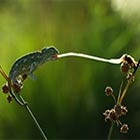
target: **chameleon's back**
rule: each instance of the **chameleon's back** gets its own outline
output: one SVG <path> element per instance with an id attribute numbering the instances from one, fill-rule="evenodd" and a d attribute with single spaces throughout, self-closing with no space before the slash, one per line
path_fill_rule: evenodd
<path id="1" fill-rule="evenodd" d="M 9 73 L 9 77 L 12 82 L 15 82 L 16 80 L 19 76 L 28 75 L 32 74 L 33 71 L 41 65 L 46 62 L 50 60 L 53 60 L 57 58 L 53 56 L 57 55 L 59 53 L 58 50 L 53 47 L 46 47 L 48 48 L 43 48 L 40 53 L 40 51 L 39 51 L 31 53 L 28 54 L 21 57 L 22 58 L 17 59 L 17 61 L 13 64 Z"/>

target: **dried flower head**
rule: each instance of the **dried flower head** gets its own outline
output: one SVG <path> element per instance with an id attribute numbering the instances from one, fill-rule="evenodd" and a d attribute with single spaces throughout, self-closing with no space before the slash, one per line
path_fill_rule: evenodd
<path id="1" fill-rule="evenodd" d="M 120 129 L 120 132 L 123 133 L 127 133 L 129 129 L 127 124 L 123 124 Z"/>
<path id="2" fill-rule="evenodd" d="M 121 116 L 122 112 L 121 107 L 121 105 L 117 104 L 114 106 L 114 109 L 118 116 Z"/>
<path id="3" fill-rule="evenodd" d="M 125 115 L 126 115 L 126 114 L 128 111 L 125 106 L 124 106 L 117 104 L 114 106 L 114 108 L 118 116 L 119 117 Z"/>
<path id="4" fill-rule="evenodd" d="M 118 116 L 115 110 L 113 109 L 111 109 L 109 114 L 109 118 L 112 122 L 113 119 L 114 121 L 118 120 Z"/>
<path id="5" fill-rule="evenodd" d="M 7 83 L 3 85 L 2 88 L 2 92 L 4 93 L 8 93 L 9 92 L 9 88 L 7 84 Z"/>
<path id="6" fill-rule="evenodd" d="M 109 120 L 110 121 L 112 122 L 113 121 L 118 125 L 116 126 L 121 126 L 120 131 L 122 133 L 127 133 L 128 129 L 128 126 L 125 124 L 122 125 L 122 124 L 119 118 L 124 115 L 126 115 L 126 114 L 128 111 L 125 106 L 119 105 L 121 104 L 117 104 L 114 106 L 115 107 L 110 110 L 108 108 L 103 114 L 105 117 L 105 121 Z"/>
<path id="7" fill-rule="evenodd" d="M 12 97 L 13 96 L 9 95 L 7 97 L 8 102 L 11 103 L 12 101 Z"/>
<path id="8" fill-rule="evenodd" d="M 122 115 L 126 115 L 126 114 L 128 111 L 126 107 L 125 106 L 121 106 L 121 111 Z"/>
<path id="9" fill-rule="evenodd" d="M 123 73 L 127 73 L 129 71 L 130 67 L 128 63 L 124 62 L 120 65 L 121 72 Z"/>
<path id="10" fill-rule="evenodd" d="M 133 83 L 134 79 L 134 75 L 130 72 L 129 72 L 126 78 L 127 80 L 131 80 Z"/>
<path id="11" fill-rule="evenodd" d="M 105 116 L 105 121 L 109 120 L 109 118 L 110 110 L 109 109 L 107 110 L 102 114 Z"/>
<path id="12" fill-rule="evenodd" d="M 131 56 L 127 54 L 123 55 L 122 59 L 122 63 L 126 62 L 127 63 L 129 64 L 131 68 L 135 68 L 137 64 L 137 63 L 132 56 Z"/>
<path id="13" fill-rule="evenodd" d="M 105 89 L 105 92 L 107 96 L 109 96 L 113 94 L 113 89 L 109 86 L 108 85 Z"/>
<path id="14" fill-rule="evenodd" d="M 112 110 L 106 110 L 103 114 L 105 117 L 105 121 L 110 120 L 111 121 L 115 120 L 114 121 L 118 120 L 118 116 L 114 109 L 110 109 Z"/>

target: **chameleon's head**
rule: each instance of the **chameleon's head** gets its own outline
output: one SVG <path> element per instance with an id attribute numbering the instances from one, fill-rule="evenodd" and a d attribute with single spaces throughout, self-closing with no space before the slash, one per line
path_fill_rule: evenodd
<path id="1" fill-rule="evenodd" d="M 50 47 L 43 48 L 41 51 L 42 58 L 44 59 L 44 63 L 46 61 L 52 60 L 56 60 L 57 58 L 57 56 L 59 52 L 54 46 L 50 46 Z"/>

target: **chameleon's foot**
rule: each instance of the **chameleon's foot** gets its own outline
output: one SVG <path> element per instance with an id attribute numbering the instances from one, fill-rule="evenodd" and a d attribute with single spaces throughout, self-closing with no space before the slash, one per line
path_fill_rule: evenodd
<path id="1" fill-rule="evenodd" d="M 13 84 L 13 89 L 14 93 L 19 93 L 23 87 L 23 83 L 21 81 L 18 83 Z"/>

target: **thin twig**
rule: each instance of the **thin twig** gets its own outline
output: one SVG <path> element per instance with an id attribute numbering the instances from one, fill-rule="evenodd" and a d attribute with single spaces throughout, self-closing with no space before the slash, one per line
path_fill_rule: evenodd
<path id="1" fill-rule="evenodd" d="M 123 80 L 122 80 L 119 91 L 117 102 L 118 105 L 119 103 L 119 101 L 121 96 L 123 84 Z"/>
<path id="2" fill-rule="evenodd" d="M 129 87 L 132 82 L 130 78 L 129 81 L 128 81 L 122 94 L 119 101 L 119 104 L 121 104 L 123 99 L 124 99 L 124 95 L 125 96 L 127 91 Z"/>
<path id="3" fill-rule="evenodd" d="M 113 98 L 116 104 L 116 98 L 114 94 L 111 94 L 111 95 Z"/>
<path id="4" fill-rule="evenodd" d="M 27 103 L 20 94 L 19 96 L 20 98 L 23 103 L 25 108 L 32 118 L 36 125 L 41 134 L 44 139 L 44 140 L 48 140 L 48 139 L 40 126 L 38 122 L 33 113 L 27 104 Z"/>
<path id="5" fill-rule="evenodd" d="M 140 64 L 140 58 L 139 60 L 136 67 L 133 72 L 133 76 L 135 74 Z"/>
<path id="6" fill-rule="evenodd" d="M 109 130 L 109 131 L 108 135 L 107 140 L 111 140 L 111 134 L 112 136 L 113 128 L 115 123 L 116 122 L 112 121 L 111 126 Z"/>

